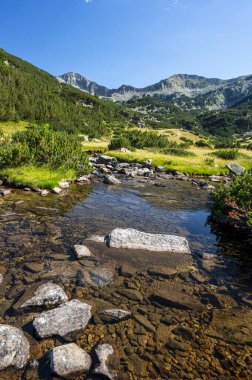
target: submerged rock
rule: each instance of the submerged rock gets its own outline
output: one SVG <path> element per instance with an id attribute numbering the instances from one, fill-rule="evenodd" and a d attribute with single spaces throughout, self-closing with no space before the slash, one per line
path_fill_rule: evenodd
<path id="1" fill-rule="evenodd" d="M 111 380 L 113 380 L 114 376 L 113 375 L 109 370 L 106 363 L 109 356 L 113 354 L 115 352 L 114 351 L 111 345 L 107 344 L 100 344 L 95 350 L 97 356 L 99 361 L 99 363 L 94 370 L 94 373 L 97 374 L 104 376 Z"/>
<path id="2" fill-rule="evenodd" d="M 119 322 L 123 320 L 127 319 L 131 316 L 131 312 L 125 310 L 119 309 L 113 308 L 115 309 L 111 309 L 103 310 L 97 313 L 94 318 L 95 322 L 97 323 L 101 322 L 106 323 L 114 323 Z"/>
<path id="3" fill-rule="evenodd" d="M 56 335 L 64 336 L 68 333 L 80 330 L 85 328 L 89 321 L 91 317 L 91 312 L 92 306 L 77 300 L 72 300 L 62 305 L 57 308 L 42 313 L 34 319 L 33 323 L 36 333 L 40 338 L 44 338 Z"/>
<path id="4" fill-rule="evenodd" d="M 20 308 L 24 308 L 32 306 L 41 306 L 58 305 L 68 301 L 68 297 L 64 291 L 59 285 L 55 284 L 49 282 L 42 285 L 37 288 L 34 293 L 34 296 L 26 301 L 20 305 Z"/>
<path id="5" fill-rule="evenodd" d="M 107 263 L 95 268 L 85 270 L 85 269 L 77 271 L 77 284 L 81 286 L 104 286 L 110 284 L 114 279 L 115 266 L 111 263 Z"/>
<path id="6" fill-rule="evenodd" d="M 10 194 L 11 192 L 11 190 L 9 189 L 0 189 L 0 196 L 5 196 Z"/>
<path id="7" fill-rule="evenodd" d="M 49 351 L 50 367 L 52 372 L 58 376 L 65 378 L 71 378 L 79 375 L 82 373 L 88 372 L 91 365 L 91 359 L 89 354 L 88 354 L 74 343 L 70 343 L 62 346 L 56 347 Z"/>
<path id="8" fill-rule="evenodd" d="M 84 245 L 74 245 L 74 250 L 77 257 L 79 259 L 86 257 L 88 257 L 92 256 L 92 254 L 88 247 L 87 247 Z"/>
<path id="9" fill-rule="evenodd" d="M 107 240 L 109 247 L 116 248 L 140 249 L 142 250 L 162 252 L 163 251 L 181 253 L 190 253 L 190 249 L 187 240 L 183 237 L 172 235 L 156 234 L 152 234 L 139 231 L 132 229 L 123 229 L 117 228 L 112 231 Z"/>
<path id="10" fill-rule="evenodd" d="M 16 328 L 9 325 L 0 324 L 0 370 L 2 370 L 11 366 L 12 366 L 18 369 L 23 368 L 26 364 L 29 357 L 29 343 L 27 339 L 22 331 Z"/>
<path id="11" fill-rule="evenodd" d="M 158 290 L 154 291 L 149 297 L 150 301 L 154 304 L 159 304 L 160 306 L 164 306 L 177 309 L 191 310 L 195 310 L 202 311 L 204 308 L 202 304 L 198 301 L 191 295 L 188 294 L 181 291 L 175 290 L 174 288 L 170 288 L 172 289 Z"/>

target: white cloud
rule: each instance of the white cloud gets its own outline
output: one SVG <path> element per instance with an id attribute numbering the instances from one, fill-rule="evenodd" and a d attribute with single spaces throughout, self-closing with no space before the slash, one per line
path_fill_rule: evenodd
<path id="1" fill-rule="evenodd" d="M 86 3 L 91 3 L 93 1 L 91 0 L 85 0 Z"/>

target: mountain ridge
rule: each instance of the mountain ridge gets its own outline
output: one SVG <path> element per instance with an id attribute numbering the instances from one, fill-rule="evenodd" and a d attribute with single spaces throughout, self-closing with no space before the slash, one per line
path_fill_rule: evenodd
<path id="1" fill-rule="evenodd" d="M 184 110 L 199 109 L 217 110 L 223 108 L 228 108 L 244 97 L 252 94 L 252 78 L 251 74 L 229 79 L 209 78 L 193 74 L 175 74 L 154 84 L 141 88 L 139 88 L 125 84 L 116 89 L 110 89 L 89 80 L 80 74 L 71 72 L 58 76 L 57 79 L 80 89 L 84 91 L 104 97 L 109 98 L 114 101 L 125 102 L 133 98 L 139 98 L 150 95 L 159 97 L 167 101 L 172 102 Z"/>

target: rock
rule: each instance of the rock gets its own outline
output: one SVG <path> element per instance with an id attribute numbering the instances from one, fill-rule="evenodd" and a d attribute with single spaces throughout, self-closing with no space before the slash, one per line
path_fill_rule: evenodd
<path id="1" fill-rule="evenodd" d="M 107 175 L 104 177 L 104 181 L 102 181 L 106 184 L 113 185 L 119 184 L 122 182 L 114 176 L 112 175 Z"/>
<path id="2" fill-rule="evenodd" d="M 157 166 L 155 169 L 156 172 L 165 172 L 165 167 L 161 166 Z"/>
<path id="3" fill-rule="evenodd" d="M 149 160 L 145 160 L 142 165 L 144 166 L 142 167 L 150 168 L 152 164 L 153 160 L 151 159 L 147 159 Z"/>
<path id="4" fill-rule="evenodd" d="M 142 176 L 148 176 L 151 172 L 149 168 L 142 168 L 141 170 L 141 168 L 137 170 L 137 175 Z"/>
<path id="5" fill-rule="evenodd" d="M 137 301 L 141 301 L 143 300 L 143 296 L 138 290 L 130 289 L 123 289 L 118 291 L 119 294 L 131 300 Z"/>
<path id="6" fill-rule="evenodd" d="M 134 276 L 136 273 L 136 269 L 128 265 L 124 265 L 122 266 L 121 266 L 119 271 L 120 275 L 126 277 L 130 278 L 134 277 Z"/>
<path id="7" fill-rule="evenodd" d="M 82 177 L 78 177 L 77 180 L 76 178 L 77 182 L 88 183 L 86 184 L 90 183 L 90 181 L 88 177 L 86 176 L 80 176 Z"/>
<path id="8" fill-rule="evenodd" d="M 52 192 L 56 194 L 58 194 L 63 190 L 61 188 L 57 187 L 56 187 L 52 189 Z"/>
<path id="9" fill-rule="evenodd" d="M 131 312 L 125 310 L 119 309 L 106 309 L 108 310 L 103 310 L 97 313 L 94 318 L 96 323 L 101 323 L 99 322 L 106 323 L 114 323 L 119 322 L 123 320 L 127 319 L 131 316 Z"/>
<path id="10" fill-rule="evenodd" d="M 96 235 L 92 235 L 89 237 L 85 239 L 88 241 L 92 241 L 98 243 L 104 243 L 105 239 L 104 236 Z"/>
<path id="11" fill-rule="evenodd" d="M 130 153 L 132 152 L 128 149 L 123 147 L 119 150 L 122 152 L 126 153 Z"/>
<path id="12" fill-rule="evenodd" d="M 42 271 L 43 271 L 44 267 L 44 264 L 40 262 L 33 262 L 29 263 L 26 263 L 24 267 L 24 270 L 28 271 L 32 273 L 38 273 Z"/>
<path id="13" fill-rule="evenodd" d="M 209 177 L 210 181 L 213 182 L 219 182 L 223 181 L 224 177 L 223 176 L 213 175 Z"/>
<path id="14" fill-rule="evenodd" d="M 64 189 L 70 188 L 69 187 L 69 183 L 65 181 L 61 181 L 63 182 L 59 182 L 58 186 L 59 184 L 59 188 Z"/>
<path id="15" fill-rule="evenodd" d="M 0 272 L 0 286 L 2 283 L 4 278 L 2 274 Z"/>
<path id="16" fill-rule="evenodd" d="M 42 313 L 34 319 L 33 324 L 37 335 L 41 338 L 52 337 L 50 336 L 57 335 L 64 336 L 68 333 L 80 330 L 85 328 L 89 321 L 91 317 L 91 306 L 77 300 L 71 300 L 60 306 L 54 309 Z"/>
<path id="17" fill-rule="evenodd" d="M 139 314 L 135 314 L 134 317 L 135 320 L 144 327 L 147 331 L 151 332 L 155 332 L 156 330 L 154 326 L 150 323 L 148 319 L 146 319 L 143 315 Z"/>
<path id="18" fill-rule="evenodd" d="M 178 269 L 170 267 L 152 267 L 152 268 L 148 270 L 148 274 L 152 276 L 156 276 L 160 277 L 167 278 L 177 273 L 178 271 Z"/>
<path id="19" fill-rule="evenodd" d="M 4 183 L 2 182 L 4 181 L 0 180 L 0 186 Z"/>
<path id="20" fill-rule="evenodd" d="M 7 189 L 0 189 L 0 196 L 6 196 L 10 194 L 11 192 L 11 190 Z"/>
<path id="21" fill-rule="evenodd" d="M 88 354 L 74 343 L 70 343 L 60 346 L 56 347 L 50 350 L 49 353 L 50 366 L 52 373 L 63 378 L 72 378 L 77 376 L 83 373 L 87 373 L 89 371 L 91 364 L 91 359 L 89 354 Z"/>
<path id="22" fill-rule="evenodd" d="M 40 194 L 42 195 L 40 196 L 46 196 L 50 193 L 49 192 L 48 190 L 42 190 Z"/>
<path id="23" fill-rule="evenodd" d="M 179 236 L 159 234 L 152 234 L 143 232 L 128 228 L 129 229 L 123 229 L 117 228 L 112 231 L 107 240 L 109 247 L 118 248 L 138 249 L 150 251 L 155 251 L 159 252 L 163 251 L 181 253 L 190 253 L 190 249 L 187 240 L 184 238 Z"/>
<path id="24" fill-rule="evenodd" d="M 68 301 L 68 298 L 64 290 L 58 285 L 49 282 L 39 286 L 34 292 L 34 296 L 23 303 L 21 303 L 20 308 L 23 308 L 33 306 L 41 306 L 58 305 L 64 303 Z"/>
<path id="25" fill-rule="evenodd" d="M 114 163 L 118 162 L 116 161 L 118 160 L 114 157 L 106 156 L 107 155 L 102 155 L 98 157 L 96 161 L 97 164 L 106 164 L 104 165 L 109 164 L 113 162 Z"/>
<path id="26" fill-rule="evenodd" d="M 87 247 L 84 245 L 74 245 L 74 250 L 77 257 L 79 259 L 92 256 L 92 254 L 88 247 Z"/>
<path id="27" fill-rule="evenodd" d="M 235 162 L 231 162 L 227 164 L 227 168 L 229 169 L 230 174 L 242 175 L 241 174 L 245 171 L 245 168 L 239 165 L 239 164 Z"/>
<path id="28" fill-rule="evenodd" d="M 190 347 L 191 348 L 189 344 L 185 342 L 182 342 L 172 338 L 171 337 L 166 346 L 173 351 L 176 350 L 184 352 L 186 352 L 190 351 Z"/>
<path id="29" fill-rule="evenodd" d="M 158 290 L 152 293 L 149 298 L 152 303 L 177 309 L 192 310 L 194 310 L 203 311 L 203 305 L 193 297 L 193 296 L 183 292 L 173 289 L 169 289 L 171 290 L 165 289 L 167 290 Z"/>
<path id="30" fill-rule="evenodd" d="M 27 339 L 22 331 L 16 328 L 9 325 L 0 324 L 0 371 L 11 366 L 16 367 L 14 368 L 20 369 L 24 367 L 29 357 L 29 349 L 30 351 L 29 343 Z"/>
<path id="31" fill-rule="evenodd" d="M 85 269 L 77 271 L 77 284 L 80 286 L 105 286 L 113 282 L 114 278 L 115 266 L 111 263 L 107 263 L 95 268 L 85 270 Z"/>
<path id="32" fill-rule="evenodd" d="M 252 310 L 247 309 L 243 310 L 233 309 L 213 309 L 213 316 L 209 326 L 205 332 L 208 335 L 215 338 L 218 338 L 230 343 L 245 344 L 252 345 Z"/>
<path id="33" fill-rule="evenodd" d="M 210 190 L 215 188 L 215 187 L 209 184 L 205 181 L 204 180 L 200 180 L 198 183 L 198 184 L 201 188 Z"/>
<path id="34" fill-rule="evenodd" d="M 95 367 L 94 372 L 96 374 L 98 374 L 106 377 L 111 380 L 113 380 L 114 377 L 112 373 L 111 374 L 106 364 L 106 362 L 109 356 L 113 354 L 114 351 L 111 345 L 107 344 L 99 344 L 95 351 L 99 361 L 99 364 Z"/>

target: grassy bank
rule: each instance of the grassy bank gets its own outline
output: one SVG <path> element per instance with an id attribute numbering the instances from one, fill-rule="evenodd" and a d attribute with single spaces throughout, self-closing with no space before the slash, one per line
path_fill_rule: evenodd
<path id="1" fill-rule="evenodd" d="M 192 152 L 196 155 L 187 157 L 164 154 L 148 150 L 137 149 L 136 151 L 129 153 L 124 153 L 120 151 L 110 151 L 105 154 L 116 157 L 119 161 L 130 162 L 138 162 L 140 163 L 148 159 L 153 159 L 153 166 L 164 166 L 167 170 L 185 172 L 192 175 L 194 174 L 203 175 L 224 174 L 228 173 L 227 164 L 230 160 L 225 160 L 210 156 L 212 152 L 210 149 L 192 149 Z M 240 151 L 246 154 L 249 158 L 239 158 L 235 161 L 247 169 L 252 169 L 252 151 Z M 207 164 L 207 160 L 212 158 L 214 160 L 212 164 Z M 214 167 L 214 165 L 218 165 L 218 167 Z"/>
<path id="2" fill-rule="evenodd" d="M 45 166 L 43 167 L 36 167 L 32 165 L 26 165 L 21 167 L 13 168 L 8 168 L 0 170 L 0 178 L 5 179 L 16 185 L 21 184 L 25 186 L 30 187 L 45 189 L 52 189 L 57 186 L 60 181 L 65 180 L 71 180 L 76 178 L 77 173 L 73 169 L 65 170 L 59 168 L 55 169 L 51 169 Z"/>

